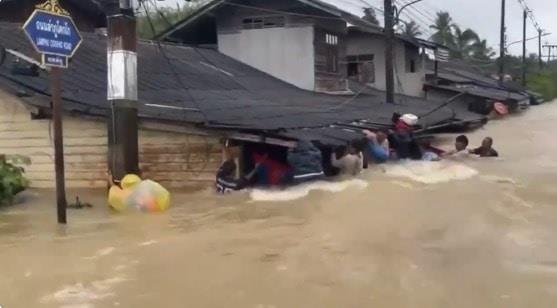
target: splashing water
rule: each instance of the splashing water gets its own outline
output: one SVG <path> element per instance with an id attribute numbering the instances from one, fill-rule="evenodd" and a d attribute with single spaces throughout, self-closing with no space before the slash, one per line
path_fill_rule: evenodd
<path id="1" fill-rule="evenodd" d="M 408 161 L 404 162 L 399 162 L 385 166 L 385 172 L 388 176 L 397 177 L 408 178 L 414 181 L 426 184 L 433 184 L 444 183 L 457 180 L 463 180 L 471 178 L 478 175 L 478 171 L 463 164 L 447 161 L 436 162 L 420 161 Z"/>
<path id="2" fill-rule="evenodd" d="M 368 182 L 357 179 L 351 179 L 353 180 L 348 180 L 336 182 L 331 182 L 321 181 L 302 184 L 282 190 L 257 189 L 251 190 L 250 196 L 252 201 L 291 201 L 303 198 L 309 195 L 313 191 L 323 191 L 337 193 L 349 189 L 349 188 L 364 189 L 368 186 Z"/>

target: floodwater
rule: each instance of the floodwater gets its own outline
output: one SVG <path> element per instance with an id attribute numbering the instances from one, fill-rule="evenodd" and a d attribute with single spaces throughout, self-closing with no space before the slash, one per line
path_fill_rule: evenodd
<path id="1" fill-rule="evenodd" d="M 216 197 L 209 191 L 174 196 L 174 208 L 161 215 L 113 215 L 103 205 L 103 192 L 71 192 L 96 206 L 92 209 L 70 210 L 68 227 L 56 226 L 53 192 L 35 191 L 26 193 L 24 203 L 0 210 L 0 304 L 3 308 L 20 307 L 56 307 L 77 308 L 106 307 L 244 307 L 250 308 L 309 307 L 464 307 L 557 307 L 557 144 L 556 139 L 557 103 L 535 107 L 521 115 L 493 122 L 470 135 L 473 144 L 478 144 L 484 136 L 492 136 L 502 159 L 466 159 L 436 163 L 411 163 L 374 168 L 358 179 L 346 182 L 313 184 L 282 192 L 257 191 L 226 197 Z"/>

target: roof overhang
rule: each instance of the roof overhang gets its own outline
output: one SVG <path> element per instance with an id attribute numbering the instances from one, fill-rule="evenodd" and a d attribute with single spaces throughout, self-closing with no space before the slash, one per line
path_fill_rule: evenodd
<path id="1" fill-rule="evenodd" d="M 359 17 L 319 0 L 294 0 L 301 3 L 322 11 L 332 16 L 334 16 L 354 26 L 360 27 L 369 31 L 375 30 L 376 31 L 382 32 L 381 28 Z M 173 33 L 182 29 L 214 10 L 226 4 L 227 0 L 212 0 L 197 10 L 191 15 L 162 32 L 155 37 L 158 40 L 163 40 L 169 37 Z"/>

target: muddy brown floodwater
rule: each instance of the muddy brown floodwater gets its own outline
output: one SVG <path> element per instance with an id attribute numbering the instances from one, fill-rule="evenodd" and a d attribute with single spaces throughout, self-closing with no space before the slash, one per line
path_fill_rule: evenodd
<path id="1" fill-rule="evenodd" d="M 103 205 L 103 192 L 70 192 L 69 198 L 76 195 L 96 205 L 93 209 L 70 211 L 68 227 L 56 226 L 53 192 L 34 191 L 24 194 L 24 203 L 0 210 L 0 304 L 3 308 L 22 307 L 233 307 L 263 308 L 296 307 L 464 307 L 557 307 L 557 141 L 556 137 L 557 103 L 532 108 L 524 114 L 494 122 L 470 135 L 473 144 L 478 144 L 484 136 L 492 136 L 502 159 L 463 159 L 438 163 L 409 163 L 375 168 L 366 172 L 359 181 L 317 184 L 282 192 L 254 192 L 219 198 L 208 191 L 191 194 L 174 194 L 173 208 L 163 215 L 113 215 Z"/>

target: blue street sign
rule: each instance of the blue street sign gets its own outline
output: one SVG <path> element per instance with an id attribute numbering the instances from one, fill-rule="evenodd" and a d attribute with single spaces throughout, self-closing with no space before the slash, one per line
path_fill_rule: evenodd
<path id="1" fill-rule="evenodd" d="M 46 66 L 57 67 L 63 68 L 67 68 L 68 64 L 68 57 L 50 54 L 44 54 L 42 55 L 43 59 L 42 63 Z"/>
<path id="2" fill-rule="evenodd" d="M 81 36 L 71 17 L 41 10 L 35 10 L 24 25 L 23 28 L 28 37 L 31 41 L 37 52 L 68 57 L 72 57 L 82 41 Z"/>

